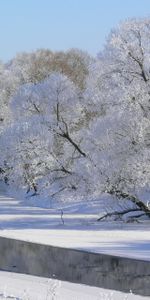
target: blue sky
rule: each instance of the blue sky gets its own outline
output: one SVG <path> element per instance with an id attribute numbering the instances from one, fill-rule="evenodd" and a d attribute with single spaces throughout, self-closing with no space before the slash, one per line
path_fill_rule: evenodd
<path id="1" fill-rule="evenodd" d="M 0 54 L 0 60 L 7 61 L 21 51 L 32 51 L 38 48 L 49 48 L 52 50 L 65 50 L 74 47 L 83 49 L 94 55 L 101 50 L 105 42 L 105 40 L 111 29 L 115 27 L 120 21 L 132 17 L 141 17 L 150 16 L 150 0 L 0 0 L 0 37 L 1 41 Z"/>

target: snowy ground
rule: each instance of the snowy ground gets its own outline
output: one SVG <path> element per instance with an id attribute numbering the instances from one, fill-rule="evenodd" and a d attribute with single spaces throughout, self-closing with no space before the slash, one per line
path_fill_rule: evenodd
<path id="1" fill-rule="evenodd" d="M 150 298 L 136 295 L 123 293 L 94 287 L 90 287 L 88 286 L 57 281 L 57 280 L 32 276 L 28 275 L 11 273 L 7 272 L 0 272 L 0 300 L 4 299 L 11 300 L 147 300 Z"/>
<path id="2" fill-rule="evenodd" d="M 106 253 L 116 255 L 150 260 L 150 223 L 145 221 L 137 224 L 128 224 L 121 222 L 97 222 L 98 215 L 96 213 L 90 214 L 69 213 L 64 213 L 63 219 L 65 220 L 63 225 L 60 215 L 60 211 L 34 207 L 22 206 L 19 201 L 4 195 L 0 195 L 0 235 L 30 241 L 64 247 L 80 249 L 84 249 L 90 251 L 100 253 Z"/>
<path id="3" fill-rule="evenodd" d="M 116 255 L 150 260 L 150 223 L 145 221 L 137 224 L 128 224 L 120 222 L 97 222 L 97 202 L 91 208 L 92 214 L 89 213 L 90 207 L 88 207 L 86 213 L 81 202 L 80 206 L 81 209 L 77 209 L 77 205 L 72 206 L 72 208 L 64 211 L 63 219 L 65 224 L 62 223 L 61 215 L 59 210 L 39 208 L 40 207 L 31 207 L 11 197 L 0 188 L 0 235 L 3 236 L 41 243 L 71 248 L 84 249 L 89 251 L 112 254 Z M 149 297 L 145 297 L 113 291 L 105 290 L 98 288 L 79 285 L 63 282 L 59 282 L 55 280 L 30 276 L 28 275 L 0 272 L 0 299 L 34 300 L 55 300 L 53 299 L 66 300 L 89 300 L 140 300 L 149 299 Z M 56 290 L 57 295 L 53 296 Z"/>

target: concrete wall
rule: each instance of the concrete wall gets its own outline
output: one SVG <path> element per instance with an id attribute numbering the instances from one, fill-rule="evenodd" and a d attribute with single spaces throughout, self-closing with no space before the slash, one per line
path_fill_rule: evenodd
<path id="1" fill-rule="evenodd" d="M 128 292 L 131 289 L 133 293 L 148 296 L 150 296 L 150 262 L 142 261 L 131 259 L 117 257 L 108 255 L 89 253 L 87 252 L 44 245 L 6 238 L 0 236 L 0 269 L 10 271 L 52 278 L 53 277 L 62 280 L 72 282 L 85 284 L 100 287 Z"/>

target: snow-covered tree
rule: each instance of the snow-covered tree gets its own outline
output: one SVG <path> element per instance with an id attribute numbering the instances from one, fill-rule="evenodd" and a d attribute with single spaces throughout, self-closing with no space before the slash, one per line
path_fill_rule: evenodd
<path id="1" fill-rule="evenodd" d="M 68 187 L 70 190 L 77 183 L 74 182 L 78 176 L 73 169 L 76 160 L 82 160 L 86 155 L 82 147 L 82 142 L 80 139 L 80 120 L 82 117 L 82 110 L 77 88 L 63 75 L 56 73 L 51 75 L 44 81 L 37 84 L 28 84 L 21 86 L 11 101 L 11 105 L 14 116 L 14 120 L 12 126 L 6 131 L 1 139 L 1 150 L 4 154 L 1 158 L 1 169 L 5 171 L 1 174 L 18 185 L 22 185 L 29 189 L 33 188 L 37 190 L 37 184 L 39 180 L 45 186 L 49 187 L 57 180 L 60 189 Z"/>
<path id="2" fill-rule="evenodd" d="M 107 106 L 110 102 L 110 108 L 109 119 L 106 125 L 107 130 L 108 142 L 105 149 L 105 155 L 109 154 L 109 159 L 107 158 L 104 165 L 106 165 L 102 174 L 104 174 L 106 179 L 105 185 L 106 191 L 118 197 L 131 200 L 135 208 L 143 210 L 149 215 L 149 210 L 142 200 L 141 191 L 145 189 L 149 189 L 150 172 L 149 167 L 149 158 L 150 152 L 149 145 L 150 123 L 150 86 L 149 82 L 150 76 L 149 70 L 150 42 L 150 20 L 146 19 L 138 20 L 134 19 L 122 23 L 117 30 L 112 31 L 106 46 L 105 52 L 99 56 L 100 61 L 105 62 L 105 68 L 99 72 L 97 79 L 97 83 L 103 82 L 103 86 L 104 96 L 107 92 Z M 108 145 L 110 145 L 110 151 L 107 150 Z M 101 121 L 99 127 L 101 130 Z M 110 162 L 108 167 L 109 160 Z"/>
<path id="3" fill-rule="evenodd" d="M 35 193 L 46 190 L 52 195 L 61 192 L 73 195 L 99 195 L 104 192 L 125 200 L 124 202 L 131 203 L 126 211 L 133 210 L 142 210 L 149 216 L 149 209 L 142 197 L 145 190 L 149 191 L 150 171 L 149 167 L 150 143 L 150 18 L 128 20 L 120 24 L 117 29 L 112 31 L 107 41 L 104 51 L 98 55 L 97 60 L 93 59 L 84 52 L 74 49 L 64 52 L 58 52 L 54 53 L 48 50 L 39 50 L 31 54 L 23 54 L 18 56 L 7 65 L 1 67 L 1 87 L 0 100 L 11 112 L 11 121 L 3 131 L 0 142 L 1 157 L 0 162 L 1 178 L 25 187 L 27 191 L 33 189 Z M 4 115 L 8 115 L 4 108 Z"/>

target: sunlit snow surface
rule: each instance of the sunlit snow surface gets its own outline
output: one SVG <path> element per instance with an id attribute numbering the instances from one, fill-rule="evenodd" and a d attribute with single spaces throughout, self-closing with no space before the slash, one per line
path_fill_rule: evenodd
<path id="1" fill-rule="evenodd" d="M 150 298 L 131 294 L 133 293 L 128 294 L 94 287 L 91 287 L 84 285 L 75 284 L 64 282 L 53 279 L 44 278 L 33 276 L 28 275 L 11 273 L 7 272 L 0 272 L 0 299 L 15 300 L 145 300 Z"/>
<path id="2" fill-rule="evenodd" d="M 5 192 L 0 191 L 0 235 L 8 237 L 46 244 L 54 245 L 71 248 L 84 249 L 88 251 L 118 255 L 150 260 L 150 223 L 145 221 L 139 223 L 129 224 L 121 222 L 97 222 L 98 215 L 96 203 L 94 212 L 93 204 L 91 208 L 92 213 L 90 215 L 90 206 L 85 212 L 83 207 L 80 203 L 81 211 L 79 207 L 77 214 L 71 210 L 64 210 L 63 223 L 61 217 L 60 210 L 54 210 L 28 206 L 13 198 L 8 196 Z M 5 272 L 0 272 L 0 299 L 25 300 L 52 300 L 56 299 L 63 300 L 96 300 L 140 300 L 149 299 L 149 297 L 145 297 L 92 287 L 57 281 L 54 279 L 44 278 L 20 274 L 9 273 Z"/>
<path id="3" fill-rule="evenodd" d="M 150 223 L 145 221 L 139 223 L 129 224 L 121 222 L 97 222 L 98 215 L 95 213 L 87 214 L 82 211 L 82 213 L 64 213 L 63 217 L 64 223 L 62 222 L 60 212 L 59 210 L 55 210 L 26 206 L 22 206 L 19 201 L 9 197 L 0 195 L 0 235 L 39 243 L 64 247 L 82 249 L 89 251 L 100 253 L 106 253 L 116 255 L 150 260 Z"/>

